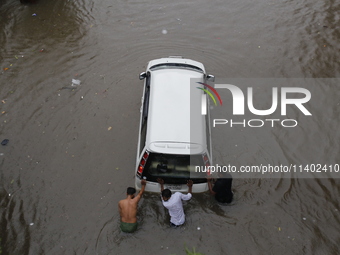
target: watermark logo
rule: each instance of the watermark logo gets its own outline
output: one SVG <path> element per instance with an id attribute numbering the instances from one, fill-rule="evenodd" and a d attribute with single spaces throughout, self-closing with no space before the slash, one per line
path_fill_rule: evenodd
<path id="1" fill-rule="evenodd" d="M 254 100 L 253 87 L 248 87 L 245 94 L 238 86 L 230 84 L 218 84 L 210 85 L 200 82 L 195 83 L 200 84 L 204 87 L 196 87 L 205 92 L 202 96 L 201 105 L 201 115 L 207 115 L 207 94 L 209 96 L 216 106 L 219 102 L 222 107 L 223 103 L 220 95 L 215 89 L 226 89 L 232 95 L 232 116 L 244 116 L 250 113 L 257 116 L 266 116 L 264 120 L 263 117 L 249 120 L 245 119 L 238 121 L 231 119 L 227 119 L 223 118 L 213 119 L 213 127 L 220 125 L 230 125 L 230 127 L 236 126 L 249 127 L 261 127 L 268 123 L 274 128 L 275 123 L 280 123 L 282 127 L 296 127 L 298 124 L 297 120 L 290 118 L 286 119 L 270 118 L 269 116 L 279 111 L 281 116 L 287 116 L 287 107 L 292 107 L 296 109 L 305 116 L 310 116 L 313 114 L 306 108 L 305 104 L 309 102 L 311 98 L 311 94 L 309 90 L 301 87 L 271 87 L 271 92 L 266 99 L 271 103 L 267 108 L 255 107 Z"/>
<path id="2" fill-rule="evenodd" d="M 307 102 L 311 99 L 311 95 L 310 91 L 304 88 L 284 87 L 281 90 L 281 115 L 286 115 L 286 108 L 288 104 L 294 105 L 305 115 L 313 115 L 302 105 Z M 228 84 L 215 84 L 215 88 L 225 88 L 229 90 L 232 94 L 233 100 L 233 115 L 244 115 L 244 108 L 245 102 L 244 95 L 241 89 L 234 85 Z M 274 87 L 272 89 L 272 104 L 270 108 L 266 110 L 255 109 L 253 102 L 253 88 L 249 87 L 247 89 L 247 103 L 249 111 L 255 115 L 261 115 L 259 116 L 269 115 L 275 112 L 277 108 L 278 102 L 278 88 Z M 287 94 L 294 93 L 300 94 L 305 96 L 302 98 L 297 98 L 293 99 L 287 98 Z"/>
<path id="3" fill-rule="evenodd" d="M 201 109 L 202 115 L 206 115 L 207 113 L 207 100 L 206 95 L 209 95 L 210 97 L 213 101 L 216 106 L 217 104 L 216 100 L 213 94 L 208 90 L 209 89 L 216 95 L 216 96 L 218 99 L 221 106 L 222 106 L 223 103 L 221 98 L 219 94 L 214 87 L 211 86 L 205 83 L 200 82 L 196 82 L 206 87 L 207 89 L 203 88 L 201 87 L 197 87 L 197 89 L 199 89 L 205 92 L 207 94 L 203 94 L 202 97 L 202 107 Z"/>

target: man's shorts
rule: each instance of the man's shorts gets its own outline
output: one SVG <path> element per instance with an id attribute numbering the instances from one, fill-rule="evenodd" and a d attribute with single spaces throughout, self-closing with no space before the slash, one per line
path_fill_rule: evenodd
<path id="1" fill-rule="evenodd" d="M 137 222 L 135 223 L 128 223 L 122 222 L 121 221 L 120 226 L 121 231 L 122 231 L 126 233 L 131 233 L 137 230 L 138 223 Z"/>

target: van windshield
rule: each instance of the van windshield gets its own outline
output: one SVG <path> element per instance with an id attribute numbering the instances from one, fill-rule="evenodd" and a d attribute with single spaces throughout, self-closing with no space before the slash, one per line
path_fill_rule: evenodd
<path id="1" fill-rule="evenodd" d="M 186 69 L 199 72 L 202 73 L 204 73 L 202 69 L 196 66 L 187 64 L 177 63 L 166 63 L 162 64 L 158 64 L 151 67 L 150 70 L 153 71 L 163 69 Z"/>
<path id="2" fill-rule="evenodd" d="M 203 166 L 204 164 L 203 159 L 201 154 L 195 155 L 180 155 L 170 154 L 150 153 L 149 157 L 146 164 L 143 172 L 143 176 L 146 176 L 149 181 L 157 181 L 157 178 L 161 178 L 164 179 L 165 183 L 178 184 L 185 184 L 188 179 L 192 179 L 194 183 L 202 183 L 206 182 L 206 178 L 201 175 L 203 174 L 199 172 L 195 172 L 195 166 Z"/>

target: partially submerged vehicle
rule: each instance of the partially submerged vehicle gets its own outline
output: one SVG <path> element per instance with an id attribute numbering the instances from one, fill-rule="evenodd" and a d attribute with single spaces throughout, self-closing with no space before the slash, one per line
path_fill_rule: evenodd
<path id="1" fill-rule="evenodd" d="M 203 88 L 208 79 L 214 81 L 214 76 L 206 74 L 203 64 L 196 61 L 179 57 L 171 57 L 153 60 L 149 62 L 146 71 L 140 74 L 140 79 L 144 81 L 144 86 L 140 116 L 139 136 L 137 150 L 135 188 L 141 189 L 140 179 L 147 178 L 146 192 L 160 192 L 160 187 L 156 178 L 163 178 L 166 187 L 174 191 L 186 192 L 188 188 L 186 184 L 188 179 L 193 180 L 193 193 L 204 192 L 208 190 L 206 175 L 196 171 L 198 166 L 210 166 L 212 160 L 210 119 L 208 100 L 202 101 L 205 92 L 197 87 Z M 202 106 L 206 108 L 208 113 L 202 114 Z"/>

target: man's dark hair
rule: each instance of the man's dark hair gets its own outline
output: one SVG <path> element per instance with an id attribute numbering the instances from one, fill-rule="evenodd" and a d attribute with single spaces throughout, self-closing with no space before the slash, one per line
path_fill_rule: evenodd
<path id="1" fill-rule="evenodd" d="M 136 193 L 136 189 L 132 187 L 128 187 L 127 190 L 127 195 L 132 195 Z"/>
<path id="2" fill-rule="evenodd" d="M 226 179 L 231 178 L 232 180 L 232 176 L 227 172 L 220 172 L 219 174 L 219 178 Z"/>
<path id="3" fill-rule="evenodd" d="M 164 189 L 162 192 L 162 197 L 169 198 L 171 197 L 172 193 L 170 189 Z"/>

